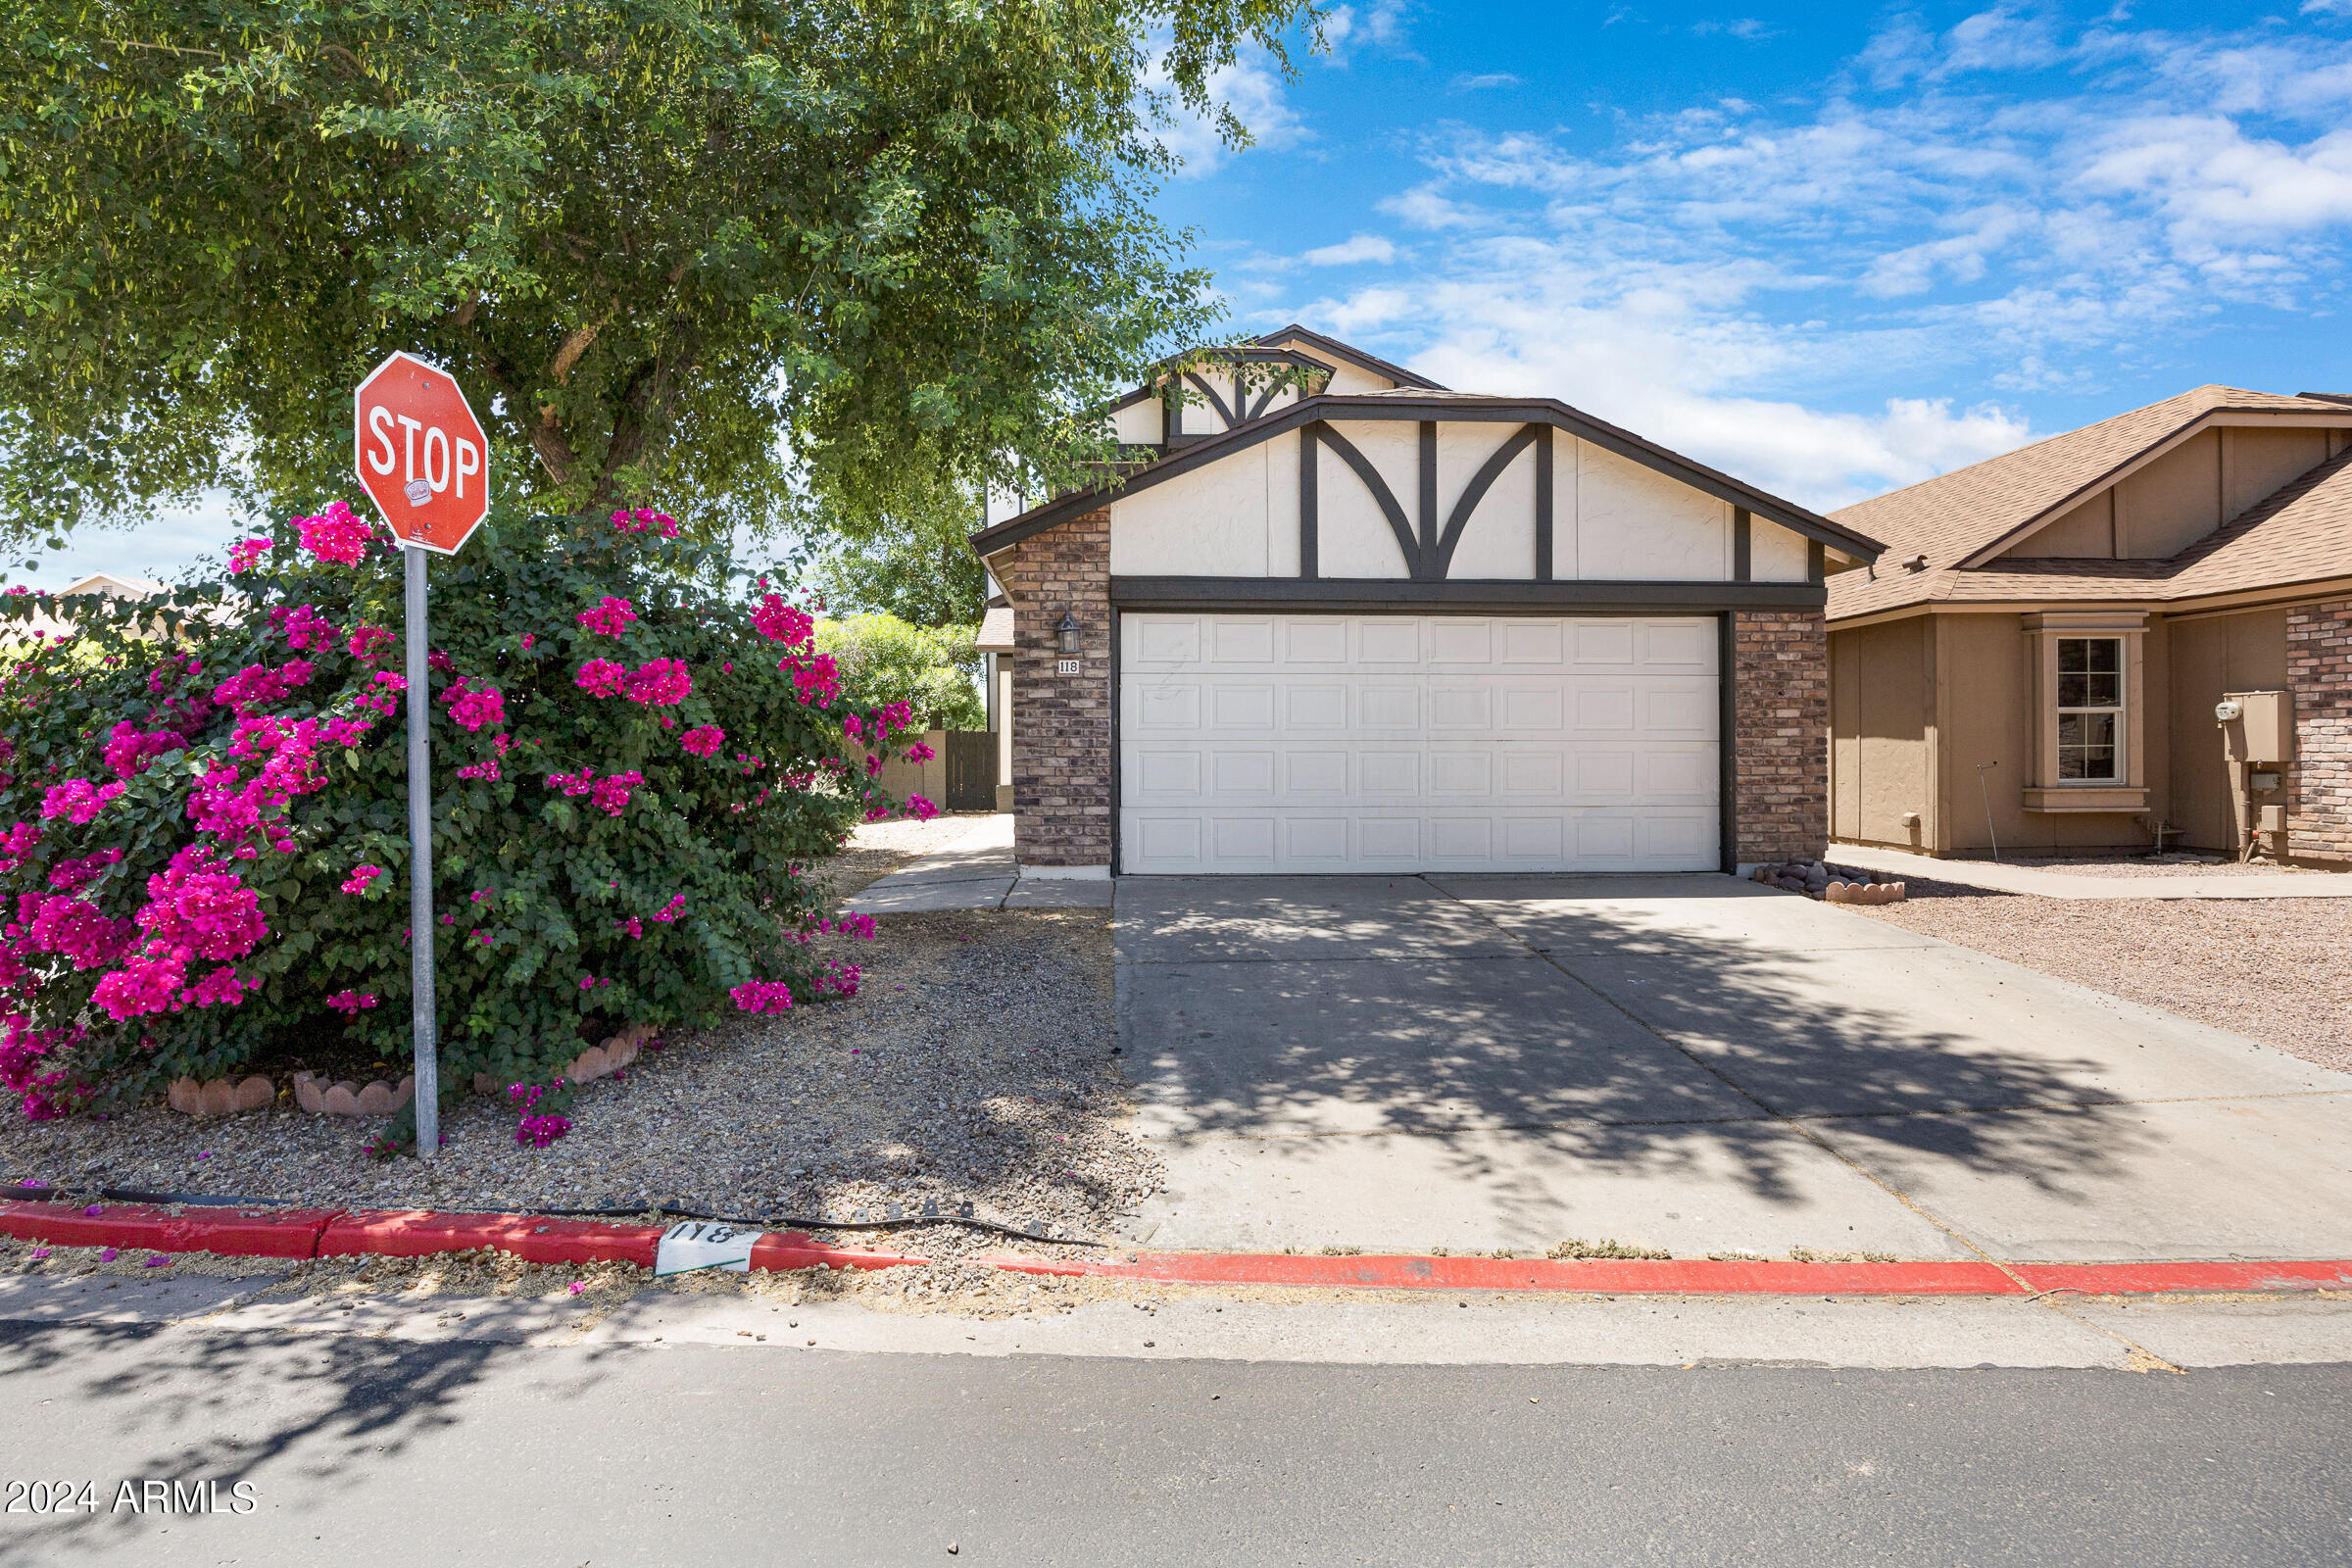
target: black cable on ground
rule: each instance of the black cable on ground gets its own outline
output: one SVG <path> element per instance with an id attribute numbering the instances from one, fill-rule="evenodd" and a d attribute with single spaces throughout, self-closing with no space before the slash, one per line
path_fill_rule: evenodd
<path id="1" fill-rule="evenodd" d="M 1102 1248 L 1109 1243 L 1026 1230 L 966 1214 L 937 1212 L 860 1221 L 790 1215 L 757 1218 L 704 1212 L 669 1203 L 625 1206 L 540 1208 L 528 1212 L 553 1217 L 626 1218 L 654 1212 L 674 1219 L 710 1221 L 760 1229 L 878 1230 L 949 1225 L 995 1233 L 1017 1239 L 1062 1245 Z M 183 1194 L 114 1188 L 76 1189 L 106 1200 L 210 1207 L 302 1207 L 302 1200 Z M 55 1183 L 19 1183 L 0 1188 L 0 1194 L 52 1194 L 68 1190 Z M 451 1212 L 504 1213 L 513 1211 L 455 1210 Z"/>

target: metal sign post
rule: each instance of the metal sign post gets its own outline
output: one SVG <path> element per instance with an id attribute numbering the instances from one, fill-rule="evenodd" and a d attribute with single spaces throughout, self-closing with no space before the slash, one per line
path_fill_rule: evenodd
<path id="1" fill-rule="evenodd" d="M 392 528 L 404 554 L 413 1006 L 413 1102 L 418 1157 L 433 1159 L 440 1144 L 429 740 L 430 674 L 427 627 L 427 557 L 432 553 L 455 554 L 486 516 L 490 483 L 487 438 L 452 376 L 413 355 L 393 353 L 354 390 L 354 473 Z"/>
<path id="2" fill-rule="evenodd" d="M 433 915 L 426 585 L 428 552 L 417 544 L 403 547 L 405 570 L 409 810 L 411 842 L 411 933 L 413 1000 L 414 1108 L 418 1157 L 432 1160 L 439 1146 L 435 949 Z"/>

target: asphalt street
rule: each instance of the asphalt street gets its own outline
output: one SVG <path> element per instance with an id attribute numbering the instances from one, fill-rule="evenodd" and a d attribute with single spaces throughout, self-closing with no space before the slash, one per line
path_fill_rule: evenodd
<path id="1" fill-rule="evenodd" d="M 2352 1558 L 2352 1369 L 2342 1364 L 2233 1367 L 2176 1375 L 2078 1369 L 1860 1371 L 1792 1366 L 1418 1366 L 836 1352 L 769 1345 L 534 1345 L 221 1329 L 197 1323 L 0 1324 L 0 1482 L 13 1508 L 36 1499 L 14 1483 L 69 1483 L 72 1512 L 0 1512 L 0 1563 L 605 1564 L 743 1562 L 850 1564 L 1842 1563 L 2308 1564 Z M 125 1480 L 144 1501 L 146 1482 L 218 1483 L 213 1513 L 118 1505 Z"/>

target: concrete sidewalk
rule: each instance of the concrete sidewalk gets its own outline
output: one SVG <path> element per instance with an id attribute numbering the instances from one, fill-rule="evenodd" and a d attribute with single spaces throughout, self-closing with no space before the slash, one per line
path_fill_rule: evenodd
<path id="1" fill-rule="evenodd" d="M 1832 844 L 1830 860 L 1908 879 L 1933 880 L 1969 887 L 2064 900 L 2256 900 L 2352 897 L 2352 873 L 2306 872 L 2254 875 L 2103 877 L 2075 875 L 2019 864 L 1937 858 L 1875 847 Z"/>
<path id="2" fill-rule="evenodd" d="M 880 877 L 843 906 L 852 913 L 880 914 L 1029 907 L 1110 907 L 1112 897 L 1110 881 L 1022 876 L 1013 855 L 1013 814 L 1002 811 L 980 819 L 971 830 L 945 847 Z"/>
<path id="3" fill-rule="evenodd" d="M 1544 1249 L 1571 1238 L 1668 1249 L 1676 1255 L 1873 1252 L 1907 1258 L 2094 1260 L 2335 1256 L 2352 1252 L 2352 1162 L 2343 1154 L 2352 1080 L 2241 1038 L 1836 907 L 1723 876 L 1122 878 L 1114 924 L 1119 1033 L 1141 1099 L 1139 1131 L 1167 1160 L 1167 1189 L 1138 1218 L 1152 1247 L 1255 1250 Z"/>

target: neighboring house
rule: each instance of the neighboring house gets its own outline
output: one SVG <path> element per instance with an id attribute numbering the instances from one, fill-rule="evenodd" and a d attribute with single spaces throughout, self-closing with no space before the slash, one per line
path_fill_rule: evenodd
<path id="1" fill-rule="evenodd" d="M 2276 395 L 2209 385 L 1834 514 L 1838 522 L 1888 541 L 1881 563 L 1829 580 L 1833 708 L 1832 836 L 1947 855 L 1985 851 L 2147 848 L 2158 839 L 2230 852 L 2252 828 L 2274 855 L 2352 857 L 2352 397 Z M 2293 750 L 2294 757 L 2243 757 L 2255 769 L 2226 764 L 2225 742 L 2247 745 L 2243 727 L 2225 735 L 2215 711 L 2227 693 L 2289 693 L 2292 728 L 2257 750 Z"/>
<path id="2" fill-rule="evenodd" d="M 123 600 L 142 600 L 168 592 L 169 584 L 106 573 L 95 573 L 78 580 L 52 595 L 45 596 L 44 604 L 49 607 L 76 596 L 96 596 Z M 10 639 L 22 634 L 40 633 L 52 637 L 73 635 L 74 628 L 71 614 L 59 614 L 45 608 L 31 615 L 26 621 L 7 626 L 5 630 Z"/>
<path id="3" fill-rule="evenodd" d="M 1827 710 L 1824 572 L 1876 558 L 1872 538 L 1551 400 L 1461 394 L 1300 327 L 1208 355 L 1203 368 L 1137 389 L 1110 416 L 1132 462 L 1095 488 L 996 517 L 972 541 L 1010 609 L 1010 630 L 988 633 L 1006 691 L 1016 855 L 1028 874 L 1704 869 L 1821 853 L 1825 842 Z"/>

